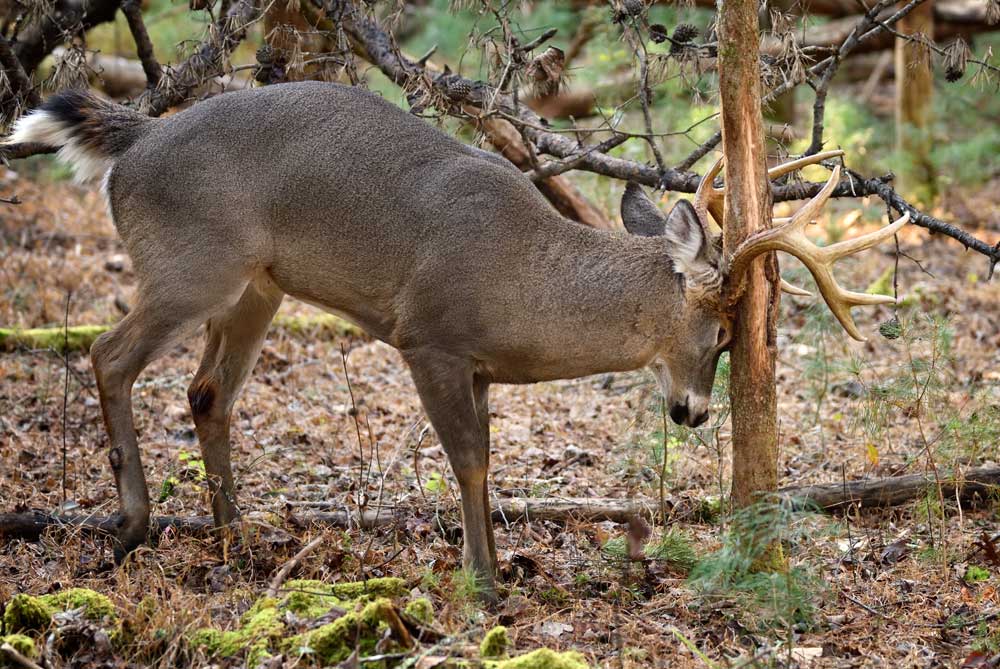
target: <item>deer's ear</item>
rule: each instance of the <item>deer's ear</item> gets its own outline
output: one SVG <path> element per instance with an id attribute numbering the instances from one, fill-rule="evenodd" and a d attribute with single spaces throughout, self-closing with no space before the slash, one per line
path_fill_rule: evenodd
<path id="1" fill-rule="evenodd" d="M 627 231 L 633 235 L 650 237 L 663 235 L 668 220 L 644 192 L 641 186 L 633 182 L 629 182 L 623 195 L 621 203 L 621 214 L 623 223 Z"/>
<path id="2" fill-rule="evenodd" d="M 670 241 L 666 251 L 673 261 L 677 271 L 687 275 L 692 275 L 704 269 L 708 262 L 710 242 L 706 238 L 705 234 L 693 205 L 688 200 L 679 200 L 666 218 L 663 235 Z"/>

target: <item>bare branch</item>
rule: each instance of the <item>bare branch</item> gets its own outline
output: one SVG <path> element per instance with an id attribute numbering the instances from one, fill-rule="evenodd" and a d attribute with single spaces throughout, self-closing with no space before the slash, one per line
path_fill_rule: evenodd
<path id="1" fill-rule="evenodd" d="M 0 35 L 0 66 L 7 74 L 11 89 L 9 96 L 6 92 L 0 93 L 0 98 L 3 102 L 5 117 L 14 118 L 21 107 L 33 107 L 40 103 L 39 94 L 12 49 L 9 41 Z"/>
<path id="2" fill-rule="evenodd" d="M 155 56 L 154 49 L 143 19 L 140 0 L 123 0 L 121 4 L 122 11 L 125 16 L 136 45 L 136 51 L 146 75 L 148 87 L 153 88 L 157 86 L 162 76 L 162 68 Z"/>
<path id="3" fill-rule="evenodd" d="M 248 27 L 261 16 L 260 6 L 256 0 L 236 0 L 224 15 L 210 27 L 208 36 L 185 61 L 163 73 L 155 88 L 149 88 L 135 101 L 138 109 L 152 116 L 159 116 L 169 108 L 188 100 L 194 91 L 207 81 L 226 72 L 228 55 L 245 39 Z"/>

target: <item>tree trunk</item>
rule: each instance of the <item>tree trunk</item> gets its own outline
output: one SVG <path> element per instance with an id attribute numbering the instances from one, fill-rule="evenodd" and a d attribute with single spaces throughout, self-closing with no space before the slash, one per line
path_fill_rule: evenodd
<path id="1" fill-rule="evenodd" d="M 718 17 L 719 51 L 719 76 L 726 189 L 724 225 L 724 251 L 728 255 L 753 232 L 771 226 L 771 197 L 766 172 L 766 154 L 761 104 L 757 3 L 752 0 L 722 0 Z M 771 279 L 776 272 L 765 272 L 765 266 L 775 269 L 773 253 L 756 260 L 748 272 L 745 291 L 735 307 L 730 389 L 732 415 L 733 463 L 732 499 L 736 507 L 745 507 L 777 488 L 777 433 L 774 342 L 775 338 Z"/>
<path id="2" fill-rule="evenodd" d="M 902 175 L 901 186 L 908 189 L 930 187 L 932 192 L 926 194 L 932 197 L 934 176 L 930 158 L 931 145 L 929 127 L 932 105 L 933 81 L 929 48 L 919 43 L 897 38 L 895 46 L 896 92 L 896 134 L 897 148 L 906 160 L 906 167 Z M 934 36 L 933 0 L 927 0 L 898 22 L 896 30 L 905 35 L 922 35 L 930 38 Z"/>

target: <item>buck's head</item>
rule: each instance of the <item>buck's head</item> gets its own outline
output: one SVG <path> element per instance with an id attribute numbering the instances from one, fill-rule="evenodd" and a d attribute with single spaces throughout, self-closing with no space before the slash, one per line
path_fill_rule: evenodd
<path id="1" fill-rule="evenodd" d="M 661 238 L 665 253 L 681 283 L 679 313 L 675 313 L 673 334 L 650 362 L 674 423 L 697 427 L 708 419 L 709 404 L 719 357 L 729 345 L 732 335 L 731 310 L 741 295 L 745 273 L 755 258 L 771 251 L 784 251 L 797 257 L 810 270 L 828 306 L 851 337 L 864 341 L 849 312 L 853 305 L 893 303 L 892 297 L 850 292 L 840 287 L 831 275 L 834 261 L 868 248 L 891 236 L 910 220 L 908 214 L 876 232 L 820 248 L 807 239 L 803 231 L 824 206 L 839 181 L 840 167 L 834 167 L 831 177 L 821 191 L 790 218 L 773 220 L 774 227 L 754 234 L 739 245 L 728 258 L 723 254 L 721 228 L 713 222 L 712 215 L 721 222 L 725 190 L 713 186 L 724 162 L 720 159 L 703 177 L 692 203 L 682 200 L 665 216 L 636 183 L 629 183 L 622 200 L 621 210 L 624 227 L 634 235 Z M 808 165 L 843 155 L 841 151 L 829 151 L 786 163 L 768 170 L 770 180 Z M 796 295 L 811 294 L 781 281 L 781 289 Z"/>

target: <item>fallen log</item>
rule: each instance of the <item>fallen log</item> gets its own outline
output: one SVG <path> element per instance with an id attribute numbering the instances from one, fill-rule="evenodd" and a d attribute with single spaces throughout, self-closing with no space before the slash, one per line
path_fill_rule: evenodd
<path id="1" fill-rule="evenodd" d="M 22 348 L 41 350 L 50 350 L 60 353 L 68 351 L 87 351 L 99 335 L 109 330 L 114 325 L 80 325 L 80 326 L 22 329 L 14 328 L 0 328 L 0 351 L 12 351 Z M 363 331 L 356 326 L 330 314 L 320 314 L 305 316 L 292 316 L 278 315 L 272 324 L 277 328 L 293 335 L 305 333 L 314 336 L 325 334 L 329 336 L 364 336 Z"/>
<path id="2" fill-rule="evenodd" d="M 1000 491 L 1000 466 L 967 469 L 958 475 L 942 477 L 939 482 L 932 473 L 799 487 L 785 487 L 776 495 L 796 509 L 835 513 L 853 508 L 860 510 L 895 506 L 921 497 L 940 483 L 942 496 L 947 500 L 971 501 L 995 498 Z M 604 498 L 501 498 L 493 510 L 494 523 L 512 523 L 523 519 L 536 520 L 624 523 L 636 515 L 652 518 L 659 517 L 658 503 L 653 500 Z M 307 526 L 314 524 L 345 528 L 360 527 L 369 528 L 398 525 L 413 516 L 411 507 L 386 507 L 359 512 L 347 509 L 302 513 L 296 510 L 304 507 L 334 509 L 335 505 L 325 502 L 298 502 L 289 504 L 284 517 L 274 513 L 255 512 L 245 515 L 246 521 Z M 46 529 L 56 527 L 107 535 L 114 531 L 117 521 L 115 517 L 86 516 L 81 514 L 62 515 L 33 511 L 29 512 L 0 514 L 0 540 L 37 540 Z M 178 517 L 157 516 L 152 519 L 154 532 L 161 533 L 168 528 L 184 534 L 203 534 L 213 531 L 211 516 Z"/>
<path id="3" fill-rule="evenodd" d="M 968 2 L 939 2 L 934 4 L 932 11 L 934 29 L 933 40 L 940 43 L 959 36 L 967 39 L 972 35 L 982 32 L 1000 30 L 1000 24 L 992 25 L 986 22 L 986 3 L 979 0 L 968 0 Z M 803 35 L 797 36 L 796 43 L 800 48 L 811 47 L 824 47 L 832 49 L 838 48 L 856 27 L 859 19 L 856 15 L 829 21 L 821 25 L 808 28 Z M 883 31 L 860 44 L 851 52 L 851 56 L 888 49 L 894 47 L 895 37 L 891 32 Z M 767 55 L 775 56 L 781 53 L 785 47 L 780 40 L 767 36 L 761 41 L 761 52 Z M 888 10 L 878 18 L 885 19 L 891 14 L 892 10 Z"/>

